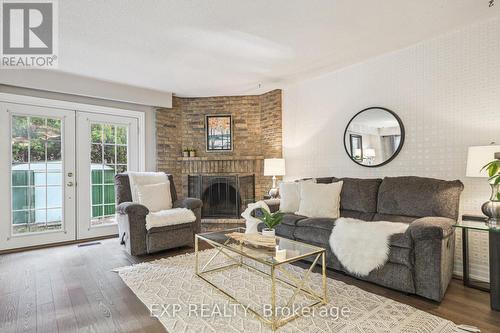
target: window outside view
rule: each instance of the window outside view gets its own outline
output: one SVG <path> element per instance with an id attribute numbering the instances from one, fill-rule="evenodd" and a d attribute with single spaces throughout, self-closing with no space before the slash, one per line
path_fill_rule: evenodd
<path id="1" fill-rule="evenodd" d="M 14 234 L 34 232 L 41 232 L 61 229 L 63 221 L 62 216 L 63 197 L 62 180 L 62 162 L 61 119 L 14 115 L 11 119 L 11 146 L 12 154 L 11 158 L 12 196 L 12 226 Z"/>
<path id="2" fill-rule="evenodd" d="M 91 126 L 91 183 L 92 187 L 91 194 L 91 207 L 92 211 L 91 218 L 91 226 L 103 225 L 115 223 L 115 198 L 114 177 L 116 173 L 121 173 L 127 171 L 127 163 L 128 159 L 127 154 L 127 127 L 109 124 L 92 123 Z"/>

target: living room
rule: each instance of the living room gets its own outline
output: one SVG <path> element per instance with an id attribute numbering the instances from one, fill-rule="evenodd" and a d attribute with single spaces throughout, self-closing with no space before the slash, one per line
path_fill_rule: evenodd
<path id="1" fill-rule="evenodd" d="M 445 332 L 500 332 L 500 9 L 496 0 L 424 1 L 225 1 L 151 1 L 1 0 L 0 125 L 0 187 L 2 191 L 0 229 L 0 332 Z"/>

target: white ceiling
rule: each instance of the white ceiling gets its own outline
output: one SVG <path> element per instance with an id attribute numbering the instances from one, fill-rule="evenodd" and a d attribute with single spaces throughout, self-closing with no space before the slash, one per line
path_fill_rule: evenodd
<path id="1" fill-rule="evenodd" d="M 488 9 L 488 0 L 141 0 L 59 0 L 60 33 L 59 50 L 59 71 L 189 96 L 230 95 L 255 93 L 273 88 L 286 81 L 308 76 L 313 73 L 340 68 L 390 51 L 402 48 L 453 29 L 500 14 L 500 3 Z"/>

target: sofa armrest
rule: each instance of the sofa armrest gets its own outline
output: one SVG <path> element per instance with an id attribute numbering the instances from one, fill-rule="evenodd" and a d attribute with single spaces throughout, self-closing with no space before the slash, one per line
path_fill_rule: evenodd
<path id="1" fill-rule="evenodd" d="M 116 210 L 119 214 L 126 215 L 146 216 L 149 212 L 148 208 L 145 206 L 137 203 L 129 202 L 122 202 L 122 203 L 118 205 Z"/>
<path id="2" fill-rule="evenodd" d="M 453 234 L 453 225 L 457 222 L 454 220 L 449 218 L 441 217 L 424 217 L 416 220 L 411 223 L 407 231 L 409 232 L 413 240 L 416 241 L 426 239 L 444 239 Z"/>
<path id="3" fill-rule="evenodd" d="M 147 234 L 146 225 L 146 217 L 149 212 L 148 208 L 145 206 L 137 203 L 129 202 L 123 202 L 117 206 L 116 210 L 118 214 L 122 216 L 118 218 L 118 226 L 120 239 L 125 242 L 128 252 L 133 255 L 142 255 L 147 253 L 146 234 Z M 125 218 L 121 217 L 125 216 Z"/>
<path id="4" fill-rule="evenodd" d="M 195 198 L 182 198 L 184 199 L 179 199 L 174 202 L 173 205 L 174 208 L 186 208 L 192 210 L 195 215 L 196 219 L 193 225 L 193 232 L 196 233 L 200 233 L 201 231 L 201 212 L 203 204 L 202 200 Z"/>
<path id="5" fill-rule="evenodd" d="M 203 204 L 201 200 L 196 198 L 182 198 L 184 199 L 179 199 L 174 202 L 173 205 L 174 208 L 186 208 L 192 210 L 199 208 L 201 208 Z"/>
<path id="6" fill-rule="evenodd" d="M 269 208 L 271 213 L 273 213 L 279 211 L 280 207 L 280 200 L 278 199 L 266 199 L 262 201 L 267 204 Z M 264 217 L 264 215 L 261 208 L 256 208 L 255 210 L 251 212 L 251 216 L 258 218 L 260 218 Z"/>
<path id="7" fill-rule="evenodd" d="M 415 292 L 419 295 L 440 302 L 442 299 L 451 280 L 453 272 L 455 245 L 454 228 L 455 220 L 449 218 L 437 217 L 423 217 L 412 222 L 407 230 L 410 234 L 413 241 L 414 265 L 414 272 Z"/>

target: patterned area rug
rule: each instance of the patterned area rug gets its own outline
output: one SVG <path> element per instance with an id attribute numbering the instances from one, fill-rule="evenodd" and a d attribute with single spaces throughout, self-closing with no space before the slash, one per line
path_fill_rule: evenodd
<path id="1" fill-rule="evenodd" d="M 244 307 L 233 302 L 225 295 L 194 274 L 195 254 L 188 254 L 116 269 L 120 276 L 127 285 L 160 321 L 170 333 L 185 332 L 215 332 L 219 333 L 232 332 L 272 332 L 269 326 L 264 324 L 252 313 Z M 327 279 L 328 304 L 314 307 L 309 311 L 304 311 L 297 306 L 311 303 L 311 298 L 299 295 L 294 302 L 295 306 L 285 306 L 293 292 L 286 284 L 278 283 L 276 293 L 278 314 L 286 316 L 300 312 L 303 316 L 291 321 L 276 331 L 285 333 L 300 332 L 368 332 L 372 333 L 385 332 L 400 332 L 445 333 L 458 331 L 455 324 L 449 321 L 424 312 L 407 305 L 362 290 L 358 288 L 333 279 Z M 244 304 L 265 315 L 270 317 L 270 281 L 268 277 L 243 266 L 208 274 L 209 280 L 233 295 Z M 311 289 L 320 293 L 322 276 L 312 272 L 309 278 Z M 287 271 L 298 277 L 305 274 L 307 270 L 288 264 Z M 200 251 L 200 263 L 201 267 L 213 255 L 215 250 Z M 209 268 L 220 266 L 228 263 L 224 256 L 219 256 L 212 263 Z M 260 264 L 257 269 L 265 270 Z"/>

